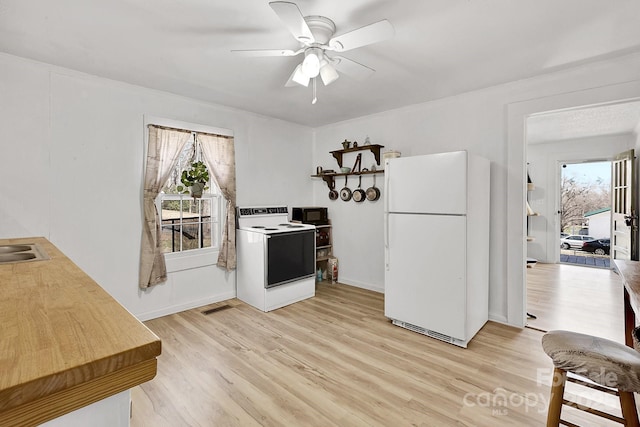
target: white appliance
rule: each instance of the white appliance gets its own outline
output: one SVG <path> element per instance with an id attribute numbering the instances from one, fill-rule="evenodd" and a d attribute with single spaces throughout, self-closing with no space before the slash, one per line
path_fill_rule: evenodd
<path id="1" fill-rule="evenodd" d="M 488 320 L 488 306 L 490 162 L 465 151 L 389 159 L 385 163 L 385 314 L 394 324 L 465 348 L 469 341 Z"/>
<path id="2" fill-rule="evenodd" d="M 271 206 L 267 207 L 249 207 L 237 208 L 237 227 L 236 238 L 237 260 L 237 298 L 265 312 L 270 311 L 315 296 L 315 226 L 307 224 L 293 223 L 288 222 L 288 210 L 286 206 Z"/>

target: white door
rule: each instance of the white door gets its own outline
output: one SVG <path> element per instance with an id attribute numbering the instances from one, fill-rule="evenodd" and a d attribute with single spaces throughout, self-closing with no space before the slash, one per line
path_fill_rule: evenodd
<path id="1" fill-rule="evenodd" d="M 385 274 L 385 315 L 390 318 L 402 321 L 462 340 L 466 339 L 465 323 L 466 319 L 466 217 L 461 216 L 400 214 L 388 214 L 388 239 L 389 249 Z"/>
<path id="2" fill-rule="evenodd" d="M 462 151 L 456 152 L 389 159 L 385 165 L 385 211 L 390 212 L 419 213 L 450 214 L 464 214 L 468 211 L 466 206 L 467 184 L 467 152 Z"/>
<path id="3" fill-rule="evenodd" d="M 635 178 L 634 167 L 634 149 L 629 151 L 619 154 L 612 163 L 612 221 L 611 244 L 611 255 L 613 259 L 632 260 L 638 260 L 637 235 L 637 216 L 636 197 L 633 183 Z"/>

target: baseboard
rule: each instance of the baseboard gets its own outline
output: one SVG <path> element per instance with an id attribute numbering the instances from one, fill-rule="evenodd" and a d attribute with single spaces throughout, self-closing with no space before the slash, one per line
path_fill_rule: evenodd
<path id="1" fill-rule="evenodd" d="M 210 304 L 235 298 L 237 293 L 233 291 L 204 298 L 186 303 L 164 307 L 160 309 L 134 315 L 141 321 L 145 321 L 177 313 Z"/>
<path id="2" fill-rule="evenodd" d="M 384 293 L 384 287 L 380 287 L 348 279 L 340 278 L 339 276 L 339 283 L 341 283 L 355 287 L 356 287 L 369 290 L 380 293 Z"/>

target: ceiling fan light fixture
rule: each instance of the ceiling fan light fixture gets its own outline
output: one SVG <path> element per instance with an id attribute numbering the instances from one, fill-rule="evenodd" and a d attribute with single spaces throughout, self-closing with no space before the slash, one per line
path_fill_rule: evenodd
<path id="1" fill-rule="evenodd" d="M 326 62 L 320 69 L 320 76 L 325 86 L 327 86 L 339 78 L 339 74 L 336 70 L 330 63 Z"/>
<path id="2" fill-rule="evenodd" d="M 292 81 L 306 87 L 308 86 L 310 79 L 311 78 L 307 76 L 303 70 L 303 65 L 299 64 L 296 68 L 291 79 Z"/>
<path id="3" fill-rule="evenodd" d="M 315 48 L 310 48 L 305 51 L 305 58 L 302 64 L 302 70 L 308 78 L 313 78 L 317 77 L 320 71 L 320 60 L 322 56 L 322 52 L 321 49 Z"/>

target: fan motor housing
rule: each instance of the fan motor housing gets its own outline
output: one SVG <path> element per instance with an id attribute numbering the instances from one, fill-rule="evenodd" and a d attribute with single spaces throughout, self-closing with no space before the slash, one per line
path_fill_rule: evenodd
<path id="1" fill-rule="evenodd" d="M 313 15 L 304 17 L 304 19 L 313 35 L 315 40 L 315 44 L 323 45 L 328 43 L 331 38 L 334 34 L 336 29 L 334 22 L 330 19 L 323 16 Z"/>

